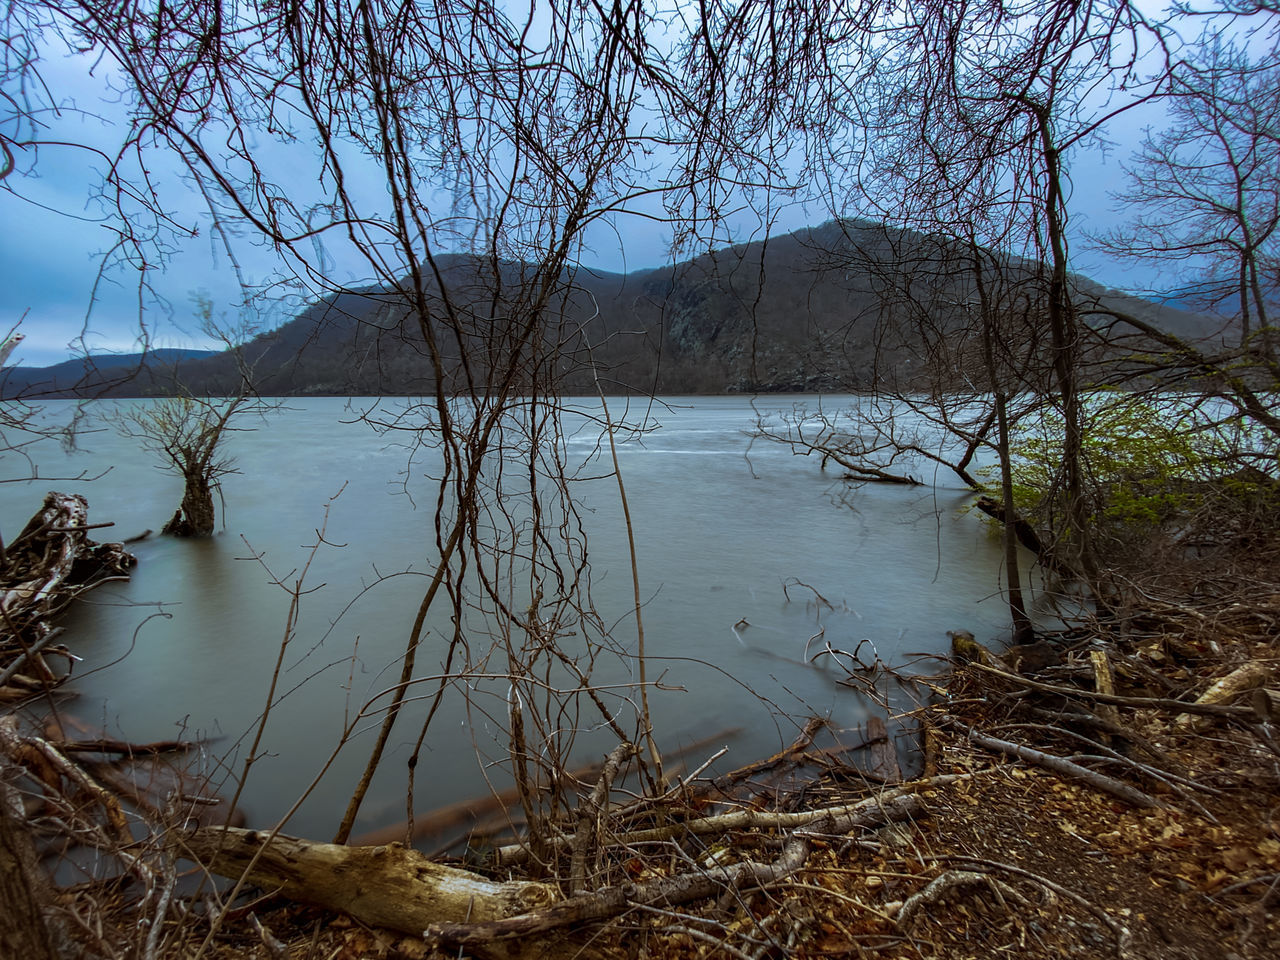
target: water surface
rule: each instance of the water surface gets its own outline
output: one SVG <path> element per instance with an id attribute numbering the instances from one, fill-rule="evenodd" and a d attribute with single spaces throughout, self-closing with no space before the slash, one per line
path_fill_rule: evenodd
<path id="1" fill-rule="evenodd" d="M 79 717 L 133 742 L 198 735 L 208 739 L 204 762 L 238 774 L 285 631 L 293 586 L 309 560 L 299 614 L 285 656 L 280 688 L 289 694 L 275 709 L 241 804 L 254 824 L 281 816 L 325 765 L 353 711 L 399 676 L 399 657 L 436 554 L 432 512 L 437 454 L 393 443 L 355 416 L 374 402 L 299 398 L 228 442 L 240 472 L 223 480 L 225 531 L 205 542 L 152 537 L 132 547 L 140 562 L 130 583 L 102 586 L 66 618 L 68 645 L 84 659 L 73 682 Z M 789 742 L 806 715 L 821 712 L 848 726 L 864 719 L 869 707 L 827 670 L 803 662 L 823 643 L 880 657 L 898 666 L 946 646 L 945 630 L 962 627 L 989 638 L 1002 632 L 998 545 L 975 515 L 961 512 L 972 497 L 963 489 L 870 485 L 851 491 L 816 461 L 749 438 L 756 413 L 746 398 L 670 398 L 649 412 L 651 430 L 618 446 L 635 531 L 650 670 L 668 688 L 651 693 L 657 740 L 667 748 L 735 727 L 722 768 L 746 763 Z M 116 523 L 98 539 L 121 538 L 163 525 L 180 498 L 180 483 L 110 430 L 85 434 L 71 454 L 49 444 L 36 451 L 42 477 L 111 470 L 93 481 L 53 480 L 0 485 L 0 522 L 11 537 L 33 512 L 47 488 L 83 492 L 90 501 L 90 521 Z M 570 488 L 581 504 L 595 607 L 622 649 L 634 649 L 630 567 L 616 484 L 595 422 L 568 415 L 566 461 L 584 478 Z M 429 809 L 504 783 L 503 697 L 478 690 L 474 704 L 452 695 L 432 722 L 419 768 L 418 809 Z M 331 834 L 364 761 L 377 718 L 363 724 L 287 828 L 320 838 Z M 400 722 L 356 832 L 403 818 L 405 763 L 425 709 L 418 703 Z M 438 671 L 452 626 L 444 616 L 431 620 L 416 674 Z M 635 666 L 624 657 L 600 666 L 600 682 L 630 682 Z M 587 730 L 577 749 L 585 755 L 609 749 L 609 732 Z M 755 405 L 764 412 L 815 398 L 770 398 Z M 51 403 L 47 416 L 68 416 L 70 404 Z M 576 404 L 596 416 L 598 400 Z"/>

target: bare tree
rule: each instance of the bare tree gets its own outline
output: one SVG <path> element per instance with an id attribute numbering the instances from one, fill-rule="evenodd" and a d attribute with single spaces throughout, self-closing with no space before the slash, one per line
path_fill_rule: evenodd
<path id="1" fill-rule="evenodd" d="M 1168 103 L 1170 125 L 1148 135 L 1127 170 L 1131 186 L 1116 197 L 1137 214 L 1131 223 L 1102 237 L 1101 248 L 1118 257 L 1173 265 L 1183 273 L 1186 296 L 1194 303 L 1225 310 L 1238 324 L 1240 345 L 1274 363 L 1277 359 L 1269 308 L 1277 298 L 1277 231 L 1280 227 L 1280 67 L 1272 57 L 1257 62 L 1234 43 L 1214 37 L 1205 45 L 1193 61 L 1179 63 L 1172 77 L 1173 87 Z"/>
<path id="2" fill-rule="evenodd" d="M 411 812 L 417 758 L 441 698 L 458 695 L 510 736 L 502 758 L 521 791 L 536 848 L 542 817 L 570 804 L 575 786 L 562 773 L 581 730 L 601 724 L 628 741 L 649 736 L 650 718 L 624 691 L 599 693 L 590 679 L 595 658 L 609 652 L 630 663 L 636 654 L 602 628 L 587 596 L 586 553 L 575 523 L 556 387 L 567 370 L 581 368 L 608 325 L 581 326 L 568 309 L 576 263 L 591 226 L 670 185 L 647 176 L 651 155 L 687 138 L 676 126 L 652 136 L 639 115 L 680 117 L 672 102 L 687 103 L 657 44 L 650 44 L 651 14 L 638 4 L 605 6 L 574 0 L 523 10 L 495 4 L 357 2 L 236 6 L 198 0 L 162 4 L 92 3 L 54 9 L 58 28 L 101 56 L 130 92 L 132 114 L 126 149 L 177 156 L 209 208 L 213 233 L 230 247 L 244 231 L 278 250 L 294 281 L 320 297 L 354 290 L 383 300 L 376 350 L 422 357 L 426 398 L 379 425 L 408 432 L 440 457 L 424 542 L 433 546 L 428 586 L 407 624 L 398 678 L 383 700 L 379 727 L 336 837 L 348 838 L 405 704 L 426 700 L 421 729 L 406 771 L 406 809 Z M 418 691 L 421 656 L 428 650 L 440 668 L 428 694 Z M 360 277 L 349 285 L 336 280 L 336 263 Z M 454 630 L 433 642 L 440 622 Z"/>
<path id="3" fill-rule="evenodd" d="M 951 434 L 953 454 L 942 458 L 966 469 L 977 449 L 1007 454 L 1010 400 L 1026 390 L 1057 411 L 1065 439 L 1042 517 L 1045 550 L 1091 585 L 1099 586 L 1098 560 L 1092 539 L 1084 455 L 1088 419 L 1082 401 L 1085 331 L 1070 280 L 1068 160 L 1113 118 L 1162 90 L 1165 36 L 1129 3 L 1098 1 L 1084 4 L 1055 3 L 1014 12 L 999 4 L 918 4 L 910 16 L 863 29 L 865 10 L 840 6 L 795 22 L 793 58 L 805 64 L 790 71 L 809 100 L 793 95 L 782 104 L 758 96 L 761 111 L 784 109 L 801 118 L 804 153 L 835 214 L 867 216 L 913 236 L 899 251 L 852 251 L 861 263 L 889 263 L 877 274 L 882 302 L 879 383 L 930 408 L 925 420 Z M 863 426 L 875 438 L 859 452 L 880 459 L 916 453 L 921 444 L 893 421 Z M 743 70 L 755 86 L 781 85 L 765 71 L 793 63 L 775 48 L 771 30 L 755 59 L 769 66 Z M 919 372 L 891 387 L 892 351 L 920 357 Z"/>
<path id="4" fill-rule="evenodd" d="M 163 533 L 181 536 L 210 536 L 217 528 L 213 496 L 221 478 L 236 471 L 233 458 L 226 454 L 224 441 L 238 416 L 249 412 L 255 401 L 249 394 L 227 399 L 181 396 L 153 401 L 121 411 L 116 417 L 116 426 L 121 435 L 139 441 L 143 448 L 160 459 L 163 468 L 173 470 L 183 479 L 184 489 L 179 507 L 163 527 Z"/>
<path id="5" fill-rule="evenodd" d="M 205 396 L 194 393 L 175 370 L 171 397 L 121 406 L 108 418 L 121 436 L 139 441 L 142 448 L 159 460 L 159 468 L 177 473 L 185 484 L 178 509 L 162 528 L 163 533 L 186 537 L 211 536 L 217 527 L 213 493 L 220 492 L 220 479 L 236 471 L 234 458 L 225 451 L 228 434 L 245 429 L 243 422 L 250 416 L 262 417 L 275 406 L 257 395 L 252 367 L 246 359 L 244 347 L 255 330 L 247 322 L 232 327 L 215 320 L 213 302 L 204 293 L 192 296 L 200 328 L 205 335 L 222 342 L 235 365 L 232 380 L 224 384 L 227 396 Z"/>
<path id="6" fill-rule="evenodd" d="M 1103 235 L 1099 246 L 1116 256 L 1171 268 L 1189 302 L 1230 319 L 1234 335 L 1178 336 L 1117 306 L 1091 302 L 1081 305 L 1091 320 L 1090 335 L 1106 343 L 1107 356 L 1124 358 L 1112 378 L 1151 399 L 1172 390 L 1194 411 L 1195 433 L 1210 440 L 1201 458 L 1202 490 L 1214 490 L 1216 507 L 1201 523 L 1185 525 L 1205 542 L 1217 542 L 1238 523 L 1256 522 L 1249 500 L 1270 486 L 1280 445 L 1280 419 L 1276 407 L 1280 372 L 1273 320 L 1277 286 L 1277 231 L 1280 226 L 1280 143 L 1275 130 L 1280 114 L 1280 70 L 1273 55 L 1253 56 L 1247 46 L 1207 33 L 1196 55 L 1175 65 L 1168 104 L 1170 127 L 1148 134 L 1128 168 L 1131 186 L 1118 196 L 1135 213 L 1131 226 Z"/>

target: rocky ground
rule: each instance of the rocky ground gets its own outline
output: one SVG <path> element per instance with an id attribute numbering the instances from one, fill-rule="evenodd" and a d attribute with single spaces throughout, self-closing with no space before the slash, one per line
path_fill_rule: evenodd
<path id="1" fill-rule="evenodd" d="M 1053 662 L 1020 674 L 1005 660 L 983 653 L 935 685 L 931 704 L 917 715 L 926 732 L 925 774 L 907 786 L 874 785 L 826 757 L 826 775 L 762 812 L 821 810 L 879 795 L 888 807 L 911 794 L 909 814 L 886 823 L 830 832 L 821 820 L 804 827 L 738 829 L 716 834 L 676 833 L 663 849 L 625 844 L 607 848 L 614 870 L 604 881 L 642 885 L 689 871 L 749 861 L 778 863 L 798 838 L 808 847 L 799 867 L 760 884 L 722 884 L 713 897 L 624 907 L 605 921 L 568 924 L 551 933 L 467 947 L 478 955 L 706 957 L 1109 957 L 1162 960 L 1271 958 L 1280 954 L 1280 745 L 1265 690 L 1280 668 L 1280 605 L 1267 594 L 1216 605 L 1153 604 L 1117 629 L 1084 629 L 1056 639 Z M 346 917 L 292 903 L 268 900 L 250 923 L 244 910 L 208 944 L 209 955 L 326 958 L 458 956 L 457 947 L 372 928 Z M 1169 701 L 1191 702 L 1243 667 L 1252 687 L 1189 715 Z M 654 824 L 703 817 L 717 806 L 705 792 L 699 800 L 649 815 Z M 193 956 L 202 931 L 195 926 L 171 944 L 175 956 Z M 1099 697 L 1098 653 L 1114 673 L 1113 693 Z M 816 758 L 800 748 L 782 759 L 791 765 Z M 1075 766 L 1048 768 L 1064 758 Z"/>

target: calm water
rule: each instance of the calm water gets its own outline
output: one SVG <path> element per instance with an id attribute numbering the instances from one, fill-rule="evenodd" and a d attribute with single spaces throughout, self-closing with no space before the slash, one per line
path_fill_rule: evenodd
<path id="1" fill-rule="evenodd" d="M 140 562 L 130 583 L 101 587 L 66 619 L 68 645 L 83 658 L 74 681 L 78 716 L 134 742 L 197 734 L 207 738 L 206 764 L 238 772 L 285 630 L 291 596 L 273 580 L 295 581 L 327 516 L 326 543 L 314 553 L 296 628 L 284 657 L 283 691 L 242 802 L 252 824 L 269 824 L 287 810 L 325 764 L 353 710 L 399 675 L 399 656 L 436 554 L 432 519 L 434 454 L 410 454 L 354 416 L 372 403 L 325 398 L 298 400 L 229 441 L 241 472 L 223 480 L 226 530 L 207 542 L 151 538 L 132 547 Z M 846 651 L 869 639 L 884 660 L 898 665 L 946 647 L 945 630 L 963 627 L 990 638 L 1002 631 L 998 546 L 975 516 L 959 512 L 969 498 L 964 490 L 868 486 L 851 493 L 813 459 L 748 440 L 754 417 L 749 401 L 735 398 L 671 398 L 651 412 L 653 431 L 619 447 L 635 527 L 650 670 L 672 688 L 651 694 L 658 742 L 667 749 L 736 727 L 721 767 L 738 766 L 788 743 L 806 714 L 828 713 L 845 726 L 864 720 L 868 707 L 828 671 L 803 663 L 814 634 Z M 43 478 L 110 471 L 90 482 L 55 479 L 0 485 L 0 524 L 13 536 L 50 489 L 83 492 L 90 501 L 90 522 L 115 521 L 98 539 L 122 538 L 162 526 L 178 501 L 181 484 L 108 429 L 84 435 L 73 454 L 49 444 L 35 452 Z M 595 607 L 626 646 L 635 636 L 625 532 L 598 427 L 569 415 L 567 457 L 588 478 L 574 485 L 588 539 Z M 501 737 L 491 708 L 451 695 L 430 729 L 419 768 L 418 809 L 429 809 L 503 784 Z M 376 720 L 363 725 L 289 825 L 289 832 L 326 838 L 332 833 L 365 759 Z M 403 818 L 404 760 L 419 730 L 421 710 L 401 720 L 356 833 Z M 438 671 L 450 624 L 431 621 L 417 673 Z M 601 664 L 599 680 L 625 682 L 632 663 Z M 588 757 L 611 746 L 608 736 L 591 734 L 579 748 Z M 771 398 L 757 404 L 765 412 L 814 398 Z M 47 415 L 69 417 L 71 406 L 53 403 Z M 3 466 L 10 477 L 22 467 L 11 460 Z"/>

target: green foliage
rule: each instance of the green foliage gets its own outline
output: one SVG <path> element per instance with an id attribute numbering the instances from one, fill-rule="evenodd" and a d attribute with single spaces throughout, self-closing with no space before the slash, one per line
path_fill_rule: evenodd
<path id="1" fill-rule="evenodd" d="M 1083 459 L 1092 522 L 1114 534 L 1134 533 L 1159 526 L 1196 508 L 1211 488 L 1242 496 L 1263 477 L 1242 470 L 1242 466 L 1261 453 L 1261 438 L 1240 421 L 1215 419 L 1191 400 L 1177 397 L 1155 399 L 1099 393 L 1087 400 Z M 1063 422 L 1061 414 L 1049 408 L 1038 415 L 1025 416 L 1016 424 L 1011 444 L 1015 507 L 1022 516 L 1054 516 L 1062 496 Z M 985 467 L 983 475 L 998 496 L 998 471 Z"/>

